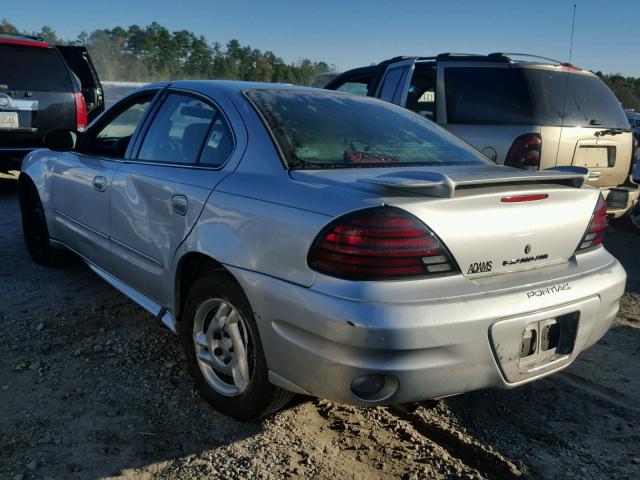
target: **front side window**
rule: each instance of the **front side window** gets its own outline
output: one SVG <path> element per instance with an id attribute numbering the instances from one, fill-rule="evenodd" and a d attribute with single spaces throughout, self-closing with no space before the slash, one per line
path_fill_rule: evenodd
<path id="1" fill-rule="evenodd" d="M 87 139 L 81 149 L 85 153 L 104 156 L 114 158 L 124 158 L 128 146 L 133 134 L 149 106 L 156 92 L 154 91 L 137 96 L 129 102 L 127 102 L 113 115 L 103 123 L 95 126 L 87 134 Z"/>
<path id="2" fill-rule="evenodd" d="M 167 163 L 188 164 L 194 164 L 198 161 L 205 139 L 208 135 L 211 124 L 217 112 L 213 107 L 199 99 L 190 96 L 179 94 L 171 94 L 166 99 L 154 119 L 145 137 L 138 155 L 139 160 Z"/>
<path id="3" fill-rule="evenodd" d="M 281 151 L 288 168 L 341 168 L 422 165 L 451 165 L 486 164 L 486 160 L 476 151 L 453 135 L 406 109 L 370 98 L 326 92 L 312 92 L 301 90 L 253 90 L 245 94 L 261 114 Z"/>

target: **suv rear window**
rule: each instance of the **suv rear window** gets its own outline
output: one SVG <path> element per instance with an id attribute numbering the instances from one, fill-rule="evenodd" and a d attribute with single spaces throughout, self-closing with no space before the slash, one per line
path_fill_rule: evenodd
<path id="1" fill-rule="evenodd" d="M 624 112 L 612 91 L 597 77 L 583 74 L 534 68 L 449 67 L 445 71 L 447 122 L 453 124 L 503 125 L 588 126 L 612 128 L 628 128 Z"/>
<path id="2" fill-rule="evenodd" d="M 1 88 L 8 88 L 9 90 L 24 91 L 59 92 L 69 92 L 73 91 L 70 75 L 66 65 L 57 51 L 52 48 L 47 48 L 0 44 L 0 84 Z"/>
<path id="3" fill-rule="evenodd" d="M 480 154 L 456 137 L 416 114 L 398 106 L 370 98 L 338 93 L 288 90 L 256 90 L 245 93 L 262 115 L 289 168 L 308 169 L 424 165 L 449 165 L 482 164 L 486 162 Z"/>

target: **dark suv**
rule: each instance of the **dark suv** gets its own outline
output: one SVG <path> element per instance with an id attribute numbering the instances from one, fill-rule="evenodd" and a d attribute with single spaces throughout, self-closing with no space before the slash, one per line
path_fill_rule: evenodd
<path id="1" fill-rule="evenodd" d="M 6 167 L 8 163 L 20 161 L 27 152 L 43 146 L 43 139 L 46 134 L 57 129 L 83 130 L 92 119 L 104 110 L 104 101 L 102 87 L 95 69 L 85 48 L 81 46 L 55 46 L 33 37 L 0 35 L 0 127 L 0 168 Z"/>

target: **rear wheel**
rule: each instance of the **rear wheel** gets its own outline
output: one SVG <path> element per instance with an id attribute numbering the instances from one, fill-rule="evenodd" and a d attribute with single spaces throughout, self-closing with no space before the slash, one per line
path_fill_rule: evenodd
<path id="1" fill-rule="evenodd" d="M 251 420 L 268 415 L 284 407 L 294 394 L 273 385 L 268 381 L 268 371 L 257 326 L 249 304 L 239 285 L 227 273 L 213 272 L 204 275 L 194 283 L 188 295 L 182 319 L 179 325 L 179 332 L 185 351 L 190 372 L 204 398 L 219 411 L 240 420 Z"/>
<path id="2" fill-rule="evenodd" d="M 28 251 L 31 257 L 36 263 L 47 266 L 52 266 L 59 265 L 64 262 L 67 257 L 66 252 L 56 248 L 51 245 L 44 209 L 37 190 L 30 180 L 21 179 L 19 186 L 20 204 L 22 220 L 23 234 Z"/>

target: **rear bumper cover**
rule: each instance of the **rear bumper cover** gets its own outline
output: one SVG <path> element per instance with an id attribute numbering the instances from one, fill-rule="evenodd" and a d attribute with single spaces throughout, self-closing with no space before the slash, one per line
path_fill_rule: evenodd
<path id="1" fill-rule="evenodd" d="M 503 280 L 489 279 L 482 293 L 457 295 L 453 291 L 448 297 L 399 302 L 358 300 L 295 285 L 253 272 L 229 267 L 246 292 L 256 316 L 272 382 L 289 389 L 340 402 L 363 405 L 400 403 L 440 397 L 489 387 L 510 388 L 549 374 L 568 366 L 581 351 L 592 345 L 605 334 L 616 315 L 626 280 L 625 270 L 603 247 L 571 261 L 564 268 L 542 269 L 515 276 L 505 275 Z M 532 321 L 559 316 L 570 312 L 579 312 L 580 318 L 573 352 L 560 362 L 555 362 L 529 375 L 518 376 L 514 362 L 518 362 L 520 340 L 525 329 Z M 387 398 L 368 401 L 356 396 L 351 389 L 352 380 L 366 374 L 381 374 L 397 380 L 397 389 Z M 471 281 L 460 277 L 459 282 Z"/>
<path id="2" fill-rule="evenodd" d="M 607 214 L 615 218 L 619 218 L 631 211 L 638 201 L 640 197 L 640 190 L 638 186 L 633 183 L 629 182 L 626 185 L 608 189 L 602 189 L 603 196 L 605 197 L 607 206 Z"/>

